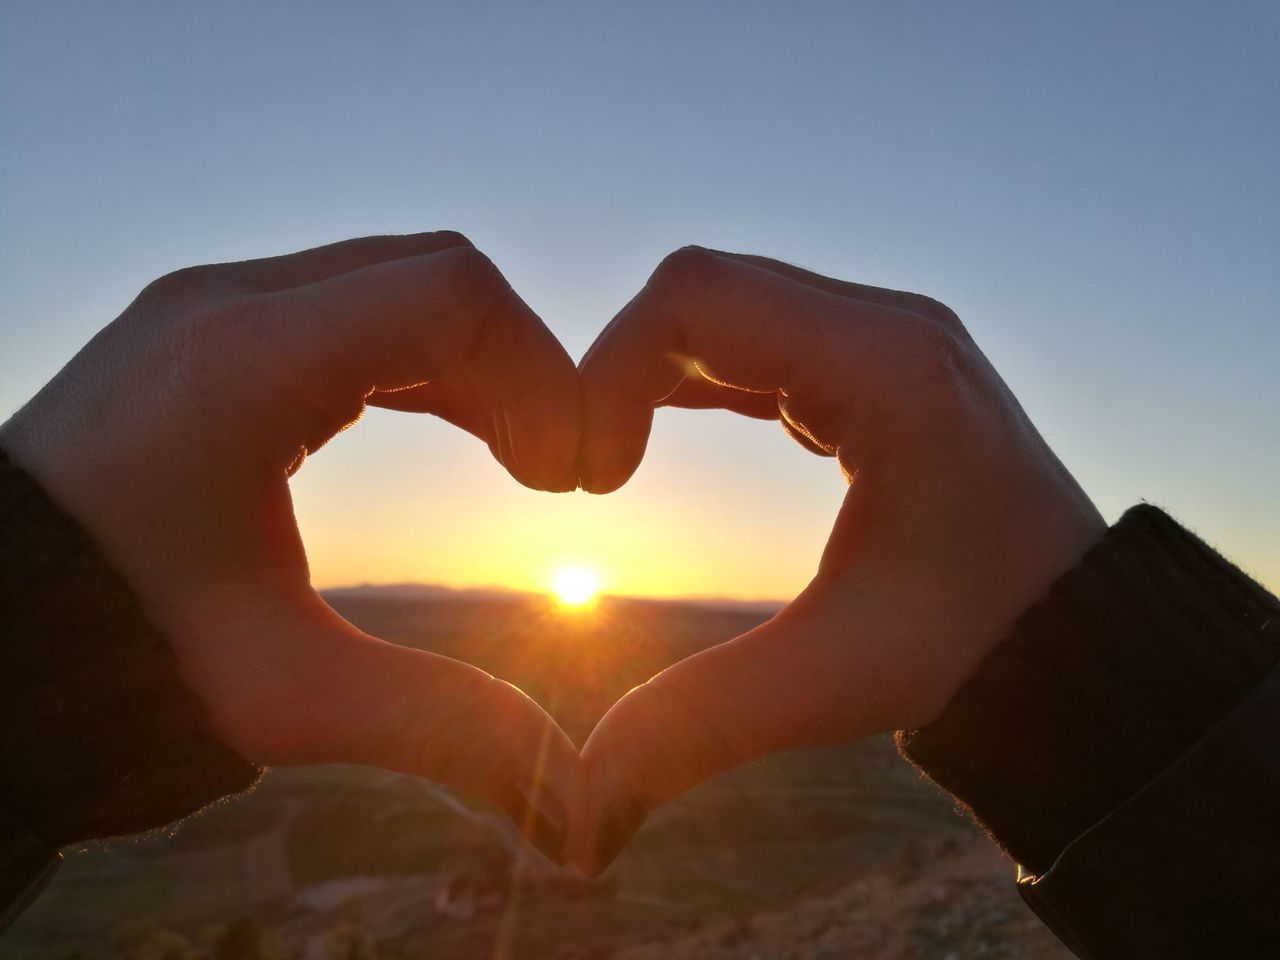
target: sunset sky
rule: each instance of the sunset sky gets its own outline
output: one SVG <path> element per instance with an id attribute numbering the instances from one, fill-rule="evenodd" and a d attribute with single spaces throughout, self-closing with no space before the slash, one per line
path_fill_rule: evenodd
<path id="1" fill-rule="evenodd" d="M 764 254 L 839 277 L 927 293 L 952 305 L 1109 520 L 1143 497 L 1166 508 L 1274 589 L 1280 584 L 1280 5 L 1273 3 L 905 3 L 789 2 L 111 3 L 7 0 L 0 20 L 0 418 L 16 408 L 153 277 L 185 265 L 270 255 L 364 234 L 458 228 L 490 256 L 577 359 L 668 250 L 690 243 Z M 789 598 L 811 575 L 845 487 L 837 469 L 788 440 L 779 427 L 715 412 L 660 412 L 647 459 L 630 485 L 609 497 L 533 493 L 512 482 L 479 442 L 433 419 L 376 410 L 306 464 L 293 486 L 316 585 L 408 581 L 543 589 L 566 562 L 598 570 L 607 591 L 630 594 Z"/>

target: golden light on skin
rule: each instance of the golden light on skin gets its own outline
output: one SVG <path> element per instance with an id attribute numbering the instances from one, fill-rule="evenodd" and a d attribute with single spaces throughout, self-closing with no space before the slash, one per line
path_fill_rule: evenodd
<path id="1" fill-rule="evenodd" d="M 567 608 L 582 608 L 591 604 L 596 598 L 600 588 L 600 577 L 591 569 L 578 565 L 566 565 L 556 570 L 552 580 L 552 591 L 560 605 Z"/>

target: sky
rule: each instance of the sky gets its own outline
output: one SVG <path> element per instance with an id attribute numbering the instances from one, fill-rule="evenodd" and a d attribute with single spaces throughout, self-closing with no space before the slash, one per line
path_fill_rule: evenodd
<path id="1" fill-rule="evenodd" d="M 928 293 L 952 306 L 1109 521 L 1143 498 L 1164 507 L 1273 589 L 1280 588 L 1280 56 L 1278 3 L 620 2 L 114 3 L 7 0 L 0 8 L 0 418 L 18 407 L 152 278 L 185 265 L 278 254 L 358 235 L 460 229 L 489 255 L 577 359 L 667 252 L 689 243 L 772 256 L 841 278 Z M 528 492 L 492 463 L 483 444 L 433 419 L 376 410 L 306 463 L 292 487 L 316 586 L 405 581 L 543 589 L 564 562 L 598 569 L 609 591 L 638 595 L 789 598 L 810 579 L 845 488 L 837 467 L 790 442 L 778 426 L 715 412 L 659 411 L 647 459 L 629 486 L 608 498 Z"/>

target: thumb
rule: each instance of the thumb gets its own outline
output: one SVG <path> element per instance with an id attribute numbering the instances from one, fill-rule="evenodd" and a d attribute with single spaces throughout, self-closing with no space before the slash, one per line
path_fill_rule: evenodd
<path id="1" fill-rule="evenodd" d="M 784 748 L 830 744 L 856 738 L 859 725 L 856 691 L 852 693 L 828 654 L 840 648 L 835 616 L 814 605 L 797 602 L 766 624 L 725 643 L 707 649 L 663 671 L 619 700 L 598 724 L 582 750 L 589 795 L 584 820 L 595 828 L 585 830 L 573 860 L 588 874 L 597 875 L 608 866 L 655 807 L 720 772 Z"/>
<path id="2" fill-rule="evenodd" d="M 565 863 L 569 826 L 577 821 L 582 786 L 581 763 L 576 748 L 552 718 L 520 689 L 468 664 L 424 651 L 397 646 L 361 633 L 327 607 L 270 620 L 271 643 L 262 643 L 263 619 L 254 631 L 239 629 L 235 637 L 197 646 L 218 663 L 184 662 L 184 672 L 209 706 L 217 731 L 245 758 L 265 764 L 296 765 L 339 762 L 365 764 L 421 776 L 500 807 L 531 842 L 556 863 Z"/>

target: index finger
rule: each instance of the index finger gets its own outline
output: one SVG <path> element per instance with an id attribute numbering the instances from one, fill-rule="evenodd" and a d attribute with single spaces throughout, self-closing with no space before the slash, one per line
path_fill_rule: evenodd
<path id="1" fill-rule="evenodd" d="M 690 246 L 665 258 L 644 288 L 608 325 L 579 365 L 584 397 L 579 462 L 582 488 L 599 494 L 621 487 L 642 460 L 655 406 L 662 404 L 692 373 L 747 392 L 781 392 L 788 401 L 802 403 L 812 418 L 824 419 L 840 408 L 851 382 L 857 382 L 869 351 L 856 349 L 860 339 L 870 348 L 874 323 L 892 308 L 850 298 L 737 258 Z"/>
<path id="2" fill-rule="evenodd" d="M 297 388 L 297 410 L 321 412 L 321 442 L 352 418 L 375 391 L 393 390 L 429 382 L 453 388 L 453 396 L 482 398 L 487 409 L 452 411 L 469 426 L 480 413 L 492 417 L 503 464 L 522 482 L 539 489 L 572 490 L 577 436 L 578 399 L 575 366 L 557 339 L 508 284 L 490 260 L 470 246 L 457 246 L 427 254 L 384 261 L 301 286 L 257 296 L 258 314 L 272 318 L 253 334 L 274 333 L 279 382 Z"/>

